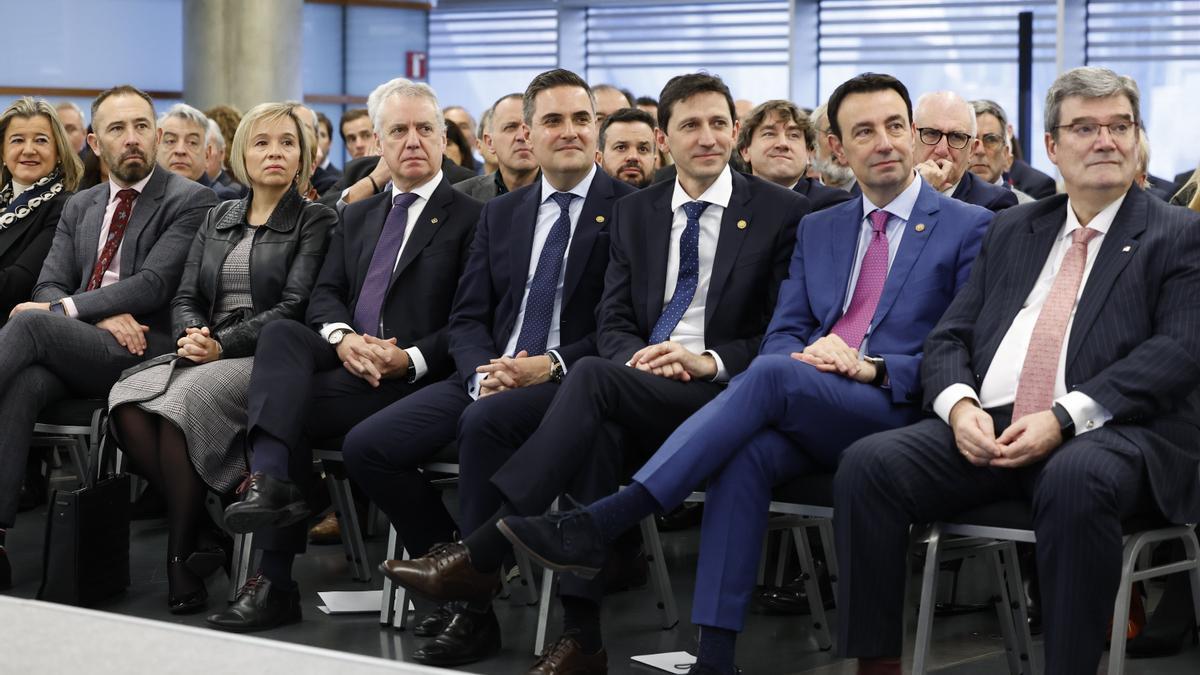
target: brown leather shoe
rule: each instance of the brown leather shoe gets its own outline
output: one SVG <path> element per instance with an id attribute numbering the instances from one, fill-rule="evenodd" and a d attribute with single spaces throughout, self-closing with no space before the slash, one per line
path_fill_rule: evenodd
<path id="1" fill-rule="evenodd" d="M 586 654 L 578 642 L 569 636 L 562 636 L 553 644 L 545 648 L 539 659 L 529 671 L 527 675 L 607 675 L 607 652 L 603 649 L 594 654 Z"/>
<path id="2" fill-rule="evenodd" d="M 341 543 L 341 536 L 340 525 L 336 513 L 331 511 L 319 522 L 310 529 L 309 534 L 309 540 L 311 544 L 318 545 L 335 545 Z"/>
<path id="3" fill-rule="evenodd" d="M 411 560 L 387 560 L 380 565 L 379 570 L 395 582 L 408 589 L 439 603 L 461 600 L 491 599 L 499 592 L 501 585 L 499 570 L 485 573 L 477 571 L 471 564 L 468 549 L 461 543 L 452 543 L 437 546 L 424 556 Z"/>

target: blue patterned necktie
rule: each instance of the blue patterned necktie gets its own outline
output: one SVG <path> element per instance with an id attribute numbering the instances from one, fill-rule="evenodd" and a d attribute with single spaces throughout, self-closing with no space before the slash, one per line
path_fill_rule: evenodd
<path id="1" fill-rule="evenodd" d="M 529 356 L 544 354 L 546 350 L 557 289 L 564 258 L 571 235 L 571 226 L 569 208 L 572 201 L 577 196 L 571 193 L 557 192 L 550 196 L 560 206 L 560 214 L 551 228 L 538 260 L 533 279 L 527 291 L 524 315 L 516 346 L 516 352 L 526 351 Z"/>
<path id="2" fill-rule="evenodd" d="M 408 217 L 408 209 L 419 196 L 411 192 L 398 195 L 394 198 L 393 206 L 388 214 L 382 231 L 375 247 L 354 311 L 354 326 L 360 332 L 379 337 L 382 305 L 391 279 L 404 238 Z"/>
<path id="3" fill-rule="evenodd" d="M 711 203 L 693 201 L 683 205 L 687 220 L 679 241 L 679 267 L 677 281 L 672 297 L 663 310 L 650 335 L 649 344 L 656 344 L 667 340 L 673 332 L 694 298 L 698 283 L 699 261 L 699 217 Z"/>

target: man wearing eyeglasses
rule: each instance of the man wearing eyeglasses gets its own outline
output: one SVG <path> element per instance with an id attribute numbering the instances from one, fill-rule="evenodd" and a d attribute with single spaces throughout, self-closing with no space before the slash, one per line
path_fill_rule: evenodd
<path id="1" fill-rule="evenodd" d="M 916 168 L 927 182 L 947 196 L 997 212 L 1017 204 L 1019 199 L 1011 191 L 983 181 L 967 170 L 976 147 L 980 144 L 974 110 L 963 98 L 951 91 L 927 93 L 918 100 L 914 115 L 914 122 L 919 133 L 915 149 Z"/>
<path id="2" fill-rule="evenodd" d="M 1017 197 L 1019 203 L 1035 202 L 1035 198 L 1017 188 L 1005 175 L 1005 171 L 1011 166 L 1013 160 L 1011 146 L 1012 138 L 1008 125 L 1006 113 L 998 103 L 985 99 L 971 101 L 976 117 L 978 140 L 970 154 L 969 171 L 986 182 L 1012 191 Z"/>
<path id="3" fill-rule="evenodd" d="M 1035 534 L 1045 627 L 1045 672 L 1060 675 L 1096 674 L 1122 573 L 1122 525 L 1139 516 L 1179 523 L 1200 522 L 1200 449 L 1200 266 L 1200 214 L 1168 206 L 1136 187 L 1140 93 L 1134 80 L 1104 68 L 1084 67 L 1065 72 L 1050 86 L 1045 105 L 1045 148 L 1062 177 L 1066 192 L 998 213 L 967 282 L 924 344 L 923 403 L 936 414 L 911 426 L 863 438 L 844 451 L 835 482 L 837 557 L 844 562 L 839 583 L 839 650 L 859 659 L 859 673 L 900 673 L 909 525 L 948 520 L 972 508 L 1008 500 L 1027 501 Z"/>

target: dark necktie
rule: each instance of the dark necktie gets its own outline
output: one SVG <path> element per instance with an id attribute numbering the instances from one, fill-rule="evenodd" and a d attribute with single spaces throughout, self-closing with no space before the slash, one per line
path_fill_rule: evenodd
<path id="1" fill-rule="evenodd" d="M 403 242 L 408 219 L 408 209 L 419 196 L 412 192 L 396 195 L 375 248 L 355 307 L 354 320 L 356 330 L 379 337 L 382 305 Z"/>
<path id="2" fill-rule="evenodd" d="M 889 216 L 888 212 L 877 209 L 869 214 L 872 228 L 872 237 L 863 258 L 856 284 L 850 303 L 842 317 L 836 322 L 830 332 L 838 335 L 849 346 L 855 349 L 860 347 L 870 326 L 887 278 L 889 253 L 886 226 Z"/>
<path id="3" fill-rule="evenodd" d="M 699 219 L 701 215 L 710 204 L 706 202 L 687 202 L 683 207 L 687 220 L 679 241 L 679 267 L 676 286 L 670 300 L 663 310 L 650 335 L 649 344 L 656 344 L 667 340 L 673 332 L 694 298 L 698 283 L 699 261 Z"/>
<path id="4" fill-rule="evenodd" d="M 90 291 L 99 288 L 120 246 L 131 215 L 133 203 L 139 194 L 137 190 L 128 188 L 117 191 L 118 204 L 111 220 L 106 240 L 93 268 L 86 290 Z"/>
<path id="5" fill-rule="evenodd" d="M 576 194 L 557 192 L 550 196 L 560 206 L 560 214 L 551 228 L 538 260 L 533 279 L 527 291 L 524 315 L 516 346 L 516 352 L 524 351 L 531 356 L 545 354 L 560 274 L 571 233 L 569 207 Z"/>

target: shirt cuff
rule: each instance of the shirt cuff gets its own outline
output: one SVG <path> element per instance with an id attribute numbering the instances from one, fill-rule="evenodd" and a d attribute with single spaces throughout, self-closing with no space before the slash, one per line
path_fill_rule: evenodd
<path id="1" fill-rule="evenodd" d="M 467 390 L 468 395 L 474 400 L 478 400 L 480 393 L 480 383 L 487 375 L 483 373 L 476 373 L 468 383 Z"/>
<path id="2" fill-rule="evenodd" d="M 722 383 L 728 381 L 729 377 L 721 358 L 714 350 L 706 350 L 701 353 L 709 355 L 715 360 L 717 371 L 713 378 L 709 381 Z"/>
<path id="3" fill-rule="evenodd" d="M 335 331 L 341 329 L 348 330 L 352 332 L 356 332 L 350 325 L 340 322 L 324 323 L 319 330 L 321 337 L 328 342 L 330 335 Z"/>
<path id="4" fill-rule="evenodd" d="M 412 382 L 419 381 L 428 371 L 427 363 L 418 347 L 414 347 L 404 349 L 408 357 L 414 368 L 414 376 Z"/>
<path id="5" fill-rule="evenodd" d="M 552 354 L 556 357 L 558 361 L 562 366 L 562 372 L 564 376 L 568 370 L 567 364 L 565 360 L 558 351 L 553 349 L 547 351 L 547 354 Z"/>
<path id="6" fill-rule="evenodd" d="M 64 296 L 61 300 L 66 315 L 71 318 L 76 318 L 79 316 L 73 300 L 70 296 Z"/>
<path id="7" fill-rule="evenodd" d="M 1054 401 L 1060 405 L 1069 413 L 1074 423 L 1075 435 L 1078 435 L 1101 428 L 1114 416 L 1099 403 L 1081 391 L 1072 391 Z"/>
<path id="8" fill-rule="evenodd" d="M 936 397 L 933 404 L 934 411 L 946 424 L 950 425 L 950 413 L 956 403 L 965 398 L 973 400 L 976 404 L 980 404 L 978 396 L 970 386 L 962 383 L 957 383 L 949 386 Z"/>

